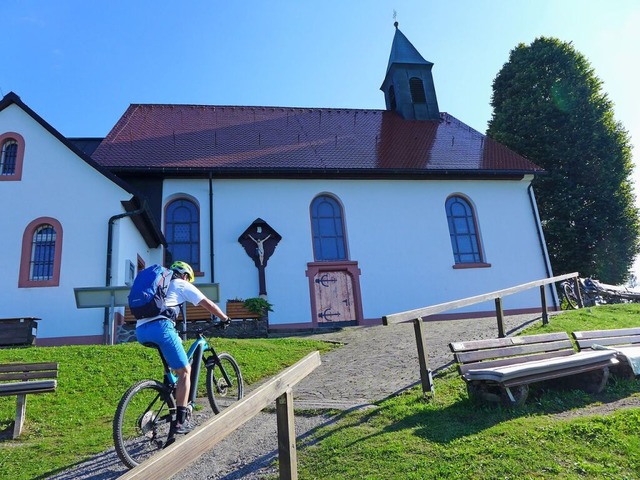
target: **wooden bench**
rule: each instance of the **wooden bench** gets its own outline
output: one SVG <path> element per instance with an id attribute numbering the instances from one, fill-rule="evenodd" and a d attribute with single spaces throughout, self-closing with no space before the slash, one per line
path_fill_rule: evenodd
<path id="1" fill-rule="evenodd" d="M 621 329 L 596 330 L 588 331 L 576 331 L 571 333 L 578 347 L 579 351 L 589 351 L 602 348 L 609 348 L 615 350 L 617 357 L 620 363 L 611 369 L 611 373 L 617 376 L 625 378 L 634 378 L 640 374 L 640 328 L 625 328 Z"/>
<path id="2" fill-rule="evenodd" d="M 262 318 L 262 316 L 253 313 L 242 307 L 242 303 L 228 303 L 226 314 L 233 320 L 244 320 L 251 319 L 256 320 Z M 187 321 L 209 321 L 211 315 L 205 308 L 198 305 L 194 305 L 187 302 L 186 307 L 186 313 Z M 124 319 L 125 323 L 135 323 L 136 319 L 130 311 L 128 307 L 125 307 L 125 312 Z"/>
<path id="3" fill-rule="evenodd" d="M 555 333 L 450 343 L 450 348 L 454 355 L 460 374 L 466 383 L 469 397 L 492 401 L 499 401 L 507 405 L 519 405 L 525 402 L 529 389 L 529 384 L 544 381 L 562 378 L 562 385 L 571 388 L 581 388 L 592 393 L 600 393 L 607 383 L 609 372 L 608 367 L 618 363 L 614 352 L 605 350 L 584 352 L 576 352 L 566 331 Z"/>
<path id="4" fill-rule="evenodd" d="M 211 315 L 205 308 L 198 305 L 193 305 L 187 302 L 186 309 L 186 317 L 188 322 L 195 321 L 209 321 L 211 316 Z M 133 315 L 128 307 L 125 307 L 125 312 L 124 319 L 125 323 L 135 323 L 136 319 Z"/>
<path id="5" fill-rule="evenodd" d="M 32 394 L 50 392 L 55 391 L 57 387 L 58 363 L 17 363 L 13 364 L 0 364 L 0 396 L 6 396 L 17 395 L 16 415 L 13 433 L 13 439 L 17 438 L 21 434 L 24 422 L 26 409 L 26 394 Z"/>

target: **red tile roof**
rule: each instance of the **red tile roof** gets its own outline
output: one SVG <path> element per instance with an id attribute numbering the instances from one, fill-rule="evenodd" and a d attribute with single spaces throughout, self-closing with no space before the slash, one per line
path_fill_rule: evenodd
<path id="1" fill-rule="evenodd" d="M 383 176 L 439 174 L 493 174 L 518 175 L 543 171 L 540 167 L 478 132 L 446 113 L 442 113 L 440 121 L 405 121 L 394 112 L 374 110 L 262 107 L 135 104 L 130 106 L 92 156 L 97 163 L 115 171 L 133 170 L 142 171 L 156 170 L 177 173 L 213 171 L 219 174 L 293 174 L 374 175 Z"/>

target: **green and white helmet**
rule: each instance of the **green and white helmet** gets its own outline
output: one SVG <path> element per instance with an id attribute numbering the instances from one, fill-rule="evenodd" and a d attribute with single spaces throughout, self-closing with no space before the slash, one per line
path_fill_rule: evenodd
<path id="1" fill-rule="evenodd" d="M 170 267 L 170 269 L 182 275 L 187 273 L 189 277 L 189 282 L 193 283 L 195 278 L 194 272 L 191 266 L 185 262 L 179 261 L 175 261 Z"/>

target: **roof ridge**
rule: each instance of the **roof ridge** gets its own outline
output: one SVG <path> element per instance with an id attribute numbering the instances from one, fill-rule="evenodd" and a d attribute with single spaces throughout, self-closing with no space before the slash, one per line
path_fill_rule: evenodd
<path id="1" fill-rule="evenodd" d="M 360 111 L 365 112 L 385 112 L 386 110 L 382 108 L 363 108 L 341 107 L 291 107 L 287 106 L 257 105 L 231 105 L 197 104 L 165 103 L 131 103 L 129 108 L 149 107 L 172 108 L 201 108 L 214 109 L 218 108 L 223 109 L 261 109 L 282 110 L 305 111 L 345 111 L 356 112 Z"/>

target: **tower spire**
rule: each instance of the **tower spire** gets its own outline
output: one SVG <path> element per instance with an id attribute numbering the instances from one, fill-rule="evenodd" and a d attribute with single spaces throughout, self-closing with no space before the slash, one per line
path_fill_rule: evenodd
<path id="1" fill-rule="evenodd" d="M 439 120 L 440 116 L 432 73 L 433 63 L 427 61 L 399 29 L 398 21 L 394 22 L 395 32 L 391 48 L 387 70 L 381 89 L 384 93 L 387 110 L 397 111 L 404 119 L 427 120 Z"/>

